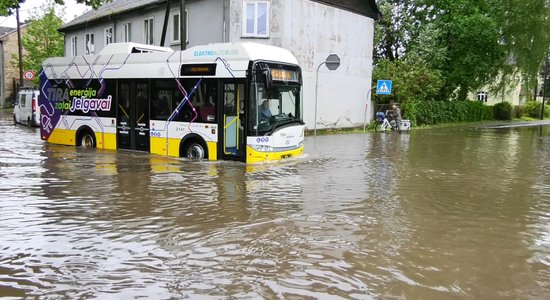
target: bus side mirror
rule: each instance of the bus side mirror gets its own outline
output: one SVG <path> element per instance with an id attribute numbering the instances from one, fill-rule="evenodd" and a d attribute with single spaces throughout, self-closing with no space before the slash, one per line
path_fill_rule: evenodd
<path id="1" fill-rule="evenodd" d="M 264 71 L 265 79 L 266 90 L 271 90 L 273 86 L 273 83 L 271 71 L 268 69 Z"/>

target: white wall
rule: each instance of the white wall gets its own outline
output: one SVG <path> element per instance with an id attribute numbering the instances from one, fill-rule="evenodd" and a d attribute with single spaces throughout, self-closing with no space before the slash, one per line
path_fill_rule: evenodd
<path id="1" fill-rule="evenodd" d="M 326 128 L 337 128 L 362 126 L 365 118 L 365 108 L 368 92 L 371 86 L 373 38 L 374 20 L 357 14 L 307 0 L 283 0 L 271 2 L 270 27 L 270 39 L 259 39 L 241 38 L 241 28 L 242 0 L 231 0 L 231 24 L 229 36 L 231 41 L 251 41 L 270 44 L 289 49 L 297 58 L 302 68 L 304 79 L 304 120 L 308 129 L 314 129 L 315 87 L 316 68 L 333 52 L 341 58 L 341 66 L 335 71 L 330 71 L 323 65 L 319 70 L 317 109 L 317 129 Z M 369 112 L 373 105 L 368 105 Z"/>

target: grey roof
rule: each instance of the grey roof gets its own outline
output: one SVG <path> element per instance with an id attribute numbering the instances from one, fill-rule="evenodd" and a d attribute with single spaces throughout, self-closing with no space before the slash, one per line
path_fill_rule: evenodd
<path id="1" fill-rule="evenodd" d="M 6 27 L 0 27 L 0 40 L 3 40 L 8 36 L 12 34 L 16 33 L 17 29 L 18 28 Z M 23 29 L 28 25 L 26 24 L 21 24 L 20 28 Z"/>
<path id="2" fill-rule="evenodd" d="M 101 6 L 96 10 L 93 9 L 84 13 L 84 14 L 61 26 L 58 30 L 62 32 L 73 27 L 77 27 L 86 24 L 90 22 L 95 21 L 102 19 L 107 19 L 115 15 L 140 9 L 147 6 L 151 6 L 166 3 L 166 0 L 114 0 L 108 3 Z"/>
<path id="3" fill-rule="evenodd" d="M 3 35 L 15 30 L 16 30 L 16 28 L 8 27 L 0 27 L 0 36 L 4 36 Z"/>
<path id="4" fill-rule="evenodd" d="M 160 5 L 166 3 L 167 0 L 115 0 L 101 6 L 96 10 L 91 10 L 63 25 L 58 30 L 62 32 L 74 27 L 78 27 L 103 19 L 108 19 L 120 14 L 140 9 L 146 7 Z M 376 20 L 381 19 L 381 14 L 376 4 L 375 0 L 310 0 L 317 2 L 347 10 L 370 17 Z"/>

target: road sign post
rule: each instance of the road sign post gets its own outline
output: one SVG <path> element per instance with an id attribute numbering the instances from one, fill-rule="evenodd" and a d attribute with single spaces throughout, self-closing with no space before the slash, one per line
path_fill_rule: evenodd
<path id="1" fill-rule="evenodd" d="M 336 70 L 340 65 L 340 58 L 335 54 L 330 54 L 326 59 L 325 61 L 320 64 L 317 68 L 316 74 L 315 89 L 315 97 L 314 128 L 314 136 L 316 136 L 317 112 L 317 101 L 318 79 L 318 75 L 320 67 L 324 64 L 326 65 L 329 70 Z"/>

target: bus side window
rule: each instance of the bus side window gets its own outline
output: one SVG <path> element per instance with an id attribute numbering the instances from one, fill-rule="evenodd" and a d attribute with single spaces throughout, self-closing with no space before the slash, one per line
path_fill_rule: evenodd
<path id="1" fill-rule="evenodd" d="M 215 80 L 204 80 L 201 86 L 201 91 L 204 91 L 203 96 L 203 103 L 199 108 L 199 112 L 202 122 L 212 123 L 216 121 L 215 114 L 216 116 L 216 110 L 217 84 Z"/>
<path id="2" fill-rule="evenodd" d="M 167 90 L 156 90 L 152 100 L 152 119 L 159 120 L 167 120 L 170 114 L 169 110 L 170 106 L 171 91 Z"/>

